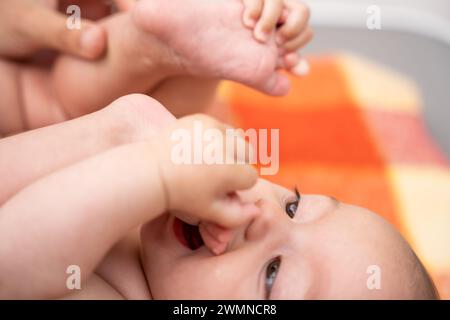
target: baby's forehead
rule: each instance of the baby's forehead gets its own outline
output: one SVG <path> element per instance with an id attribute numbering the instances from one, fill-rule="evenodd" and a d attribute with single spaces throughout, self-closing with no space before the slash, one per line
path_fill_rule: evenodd
<path id="1" fill-rule="evenodd" d="M 263 178 L 258 178 L 258 183 L 254 186 L 261 189 L 263 191 L 277 194 L 289 192 L 295 188 L 295 186 L 287 187 L 270 181 Z"/>

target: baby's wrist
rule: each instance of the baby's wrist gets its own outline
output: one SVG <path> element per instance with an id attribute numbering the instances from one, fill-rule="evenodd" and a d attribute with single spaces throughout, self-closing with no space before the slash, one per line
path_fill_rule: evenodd
<path id="1" fill-rule="evenodd" d="M 152 151 L 154 155 L 156 169 L 157 173 L 157 177 L 159 188 L 161 190 L 160 194 L 163 196 L 161 200 L 165 211 L 170 210 L 170 183 L 169 178 L 166 172 L 165 167 L 167 160 L 164 154 L 164 145 L 161 141 L 157 135 L 149 144 Z"/>

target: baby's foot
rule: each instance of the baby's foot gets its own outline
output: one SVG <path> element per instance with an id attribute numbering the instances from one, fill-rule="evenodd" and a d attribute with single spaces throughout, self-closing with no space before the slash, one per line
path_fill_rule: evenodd
<path id="1" fill-rule="evenodd" d="M 243 17 L 243 24 L 250 29 L 253 30 L 254 38 L 260 42 L 265 43 L 272 33 L 276 32 L 276 40 L 277 44 L 280 49 L 280 65 L 287 70 L 296 75 L 301 76 L 307 73 L 308 63 L 301 57 L 298 51 L 312 39 L 312 31 L 308 24 L 309 16 L 309 9 L 302 1 L 296 0 L 242 0 L 245 6 Z"/>
<path id="2" fill-rule="evenodd" d="M 239 82 L 271 95 L 283 95 L 288 93 L 290 84 L 286 76 L 277 72 L 278 60 L 278 50 L 274 37 L 264 44 L 258 42 L 253 39 L 252 32 L 242 26 L 242 16 L 244 8 L 240 0 L 172 0 L 168 1 L 150 0 L 140 0 L 133 9 L 134 20 L 140 28 L 154 35 L 172 49 L 178 60 L 182 71 L 194 76 L 213 77 Z"/>

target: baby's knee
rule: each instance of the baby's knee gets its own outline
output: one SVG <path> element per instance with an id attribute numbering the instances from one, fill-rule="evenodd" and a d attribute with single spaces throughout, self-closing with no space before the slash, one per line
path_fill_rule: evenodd
<path id="1" fill-rule="evenodd" d="M 156 100 L 144 94 L 130 94 L 119 98 L 103 109 L 116 124 L 125 124 L 131 131 L 136 140 L 148 139 L 154 134 L 173 122 L 177 119 L 160 103 Z"/>

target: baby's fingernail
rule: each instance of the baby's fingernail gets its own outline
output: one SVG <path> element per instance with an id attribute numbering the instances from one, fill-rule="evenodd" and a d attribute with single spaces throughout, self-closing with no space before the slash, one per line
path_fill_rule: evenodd
<path id="1" fill-rule="evenodd" d="M 308 74 L 310 70 L 310 68 L 309 64 L 306 59 L 301 59 L 298 63 L 291 71 L 294 75 L 300 76 L 304 76 Z"/>
<path id="2" fill-rule="evenodd" d="M 268 41 L 269 35 L 260 28 L 256 28 L 255 31 L 255 38 L 260 41 L 264 43 Z"/>

